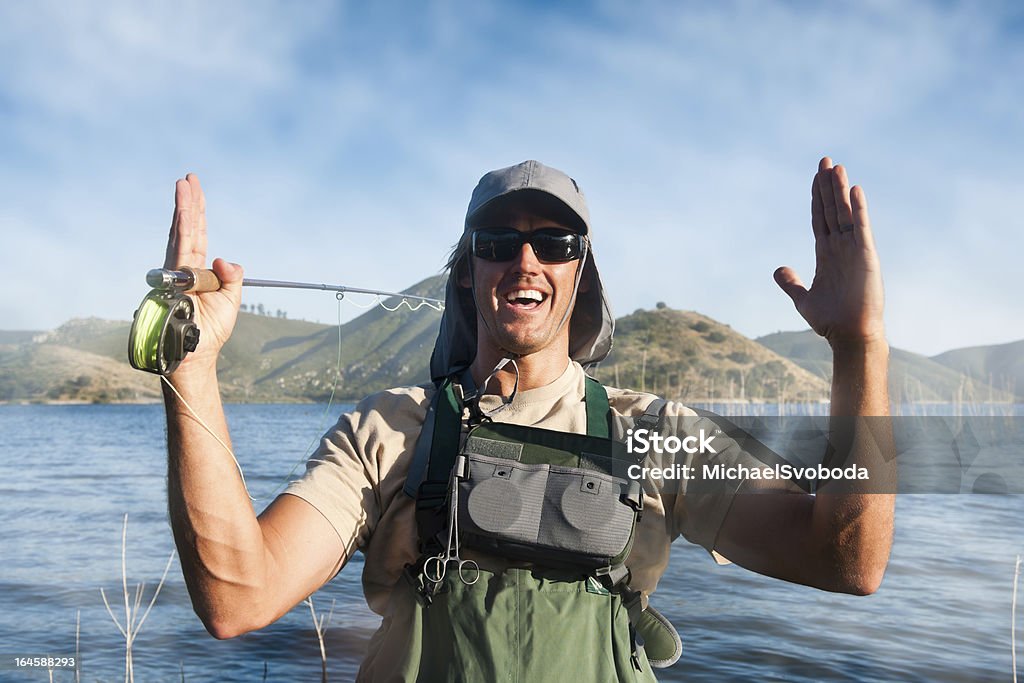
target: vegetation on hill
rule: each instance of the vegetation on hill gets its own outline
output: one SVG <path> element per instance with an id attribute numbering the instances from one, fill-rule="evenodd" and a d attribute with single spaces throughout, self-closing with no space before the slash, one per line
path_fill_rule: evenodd
<path id="1" fill-rule="evenodd" d="M 337 397 L 346 400 L 356 400 L 370 393 L 394 386 L 422 383 L 429 380 L 428 362 L 440 322 L 440 314 L 427 306 L 414 311 L 403 306 L 393 311 L 376 306 L 341 327 L 339 365 L 339 331 L 337 327 L 241 313 L 236 331 L 223 351 L 219 373 L 225 400 L 237 401 L 326 400 L 334 387 L 338 368 Z M 439 275 L 423 281 L 404 291 L 415 295 L 443 298 L 444 278 Z M 384 301 L 388 309 L 394 309 L 400 301 L 393 299 Z"/>
<path id="2" fill-rule="evenodd" d="M 974 377 L 955 368 L 954 364 L 945 364 L 937 361 L 941 356 L 931 358 L 893 347 L 890 352 L 889 385 L 890 400 L 894 403 L 933 402 L 950 402 L 1003 401 L 1012 399 L 1012 393 L 989 386 L 981 372 Z M 811 330 L 796 332 L 780 332 L 760 337 L 756 341 L 826 380 L 831 381 L 832 354 L 827 342 Z M 1018 353 L 1024 353 L 1023 343 Z"/>
<path id="3" fill-rule="evenodd" d="M 439 313 L 426 307 L 413 312 L 404 307 L 393 312 L 376 306 L 342 326 L 339 364 L 339 327 L 242 311 L 230 342 L 224 347 L 219 365 L 219 379 L 224 399 L 237 402 L 325 401 L 337 384 L 336 400 L 351 401 L 388 387 L 429 381 L 428 364 L 440 321 Z M 723 324 L 695 312 L 674 310 L 660 304 L 653 310 L 639 310 L 618 320 L 612 355 L 592 372 L 601 382 L 692 402 L 736 400 L 769 401 L 812 401 L 828 398 L 832 354 L 826 343 L 810 331 L 779 333 L 751 341 Z M 73 320 L 50 332 L 0 332 L 0 401 L 52 401 L 139 402 L 159 400 L 160 388 L 157 376 L 132 370 L 127 362 L 128 322 L 91 319 Z M 890 381 L 894 401 L 1007 400 L 1011 387 L 1024 387 L 1024 341 L 1015 344 L 953 351 L 931 359 L 893 348 Z M 409 288 L 406 293 L 443 298 L 444 276 L 437 275 Z M 384 305 L 394 309 L 399 301 L 389 299 Z"/>
<path id="4" fill-rule="evenodd" d="M 652 392 L 669 398 L 691 401 L 728 400 L 795 401 L 827 399 L 829 388 L 825 381 L 781 356 L 734 331 L 728 326 L 695 312 L 674 310 L 659 304 L 655 310 L 639 310 L 617 321 L 614 347 L 609 357 L 593 374 L 604 383 Z"/>
<path id="5" fill-rule="evenodd" d="M 962 348 L 946 352 L 932 357 L 934 361 L 969 377 L 975 385 L 982 387 L 993 387 L 996 391 L 1012 394 L 1019 400 L 1024 401 L 1024 340 L 998 345 Z"/>

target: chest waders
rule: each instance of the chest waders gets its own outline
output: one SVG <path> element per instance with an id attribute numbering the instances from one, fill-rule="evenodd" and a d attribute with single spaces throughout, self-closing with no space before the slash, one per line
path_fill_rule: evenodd
<path id="1" fill-rule="evenodd" d="M 470 400 L 470 429 L 460 450 L 463 410 L 457 386 L 449 379 L 440 386 L 429 409 L 405 489 L 415 500 L 421 558 L 407 568 L 394 618 L 411 621 L 413 637 L 402 667 L 404 680 L 543 682 L 569 676 L 582 681 L 655 681 L 651 666 L 670 666 L 681 655 L 681 642 L 673 626 L 628 585 L 629 573 L 624 564 L 633 542 L 644 499 L 639 483 L 614 476 L 628 456 L 622 444 L 611 439 L 611 415 L 606 391 L 597 381 L 586 378 L 587 435 L 488 421 Z M 492 572 L 458 557 L 460 545 L 519 565 Z M 664 401 L 657 400 L 639 420 L 645 426 L 656 427 Z"/>

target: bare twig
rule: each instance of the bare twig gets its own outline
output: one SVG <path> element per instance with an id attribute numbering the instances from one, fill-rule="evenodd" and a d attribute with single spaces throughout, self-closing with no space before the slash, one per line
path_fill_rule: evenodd
<path id="1" fill-rule="evenodd" d="M 1013 683 L 1017 683 L 1016 645 L 1016 636 L 1015 632 L 1016 620 L 1016 607 L 1018 580 L 1020 573 L 1022 558 L 1019 554 L 1016 559 L 1011 614 L 1011 647 L 1012 659 Z"/>
<path id="2" fill-rule="evenodd" d="M 80 683 L 80 672 L 81 668 L 80 649 L 80 609 L 76 613 L 76 623 L 75 646 L 75 682 Z"/>
<path id="3" fill-rule="evenodd" d="M 324 634 L 332 619 L 335 602 L 332 601 L 331 609 L 326 617 L 322 615 L 318 617 L 315 611 L 312 595 L 306 601 L 309 607 L 319 643 L 321 657 L 322 673 L 322 683 L 327 683 L 327 659 L 325 647 Z"/>
<path id="4" fill-rule="evenodd" d="M 135 640 L 154 604 L 161 590 L 175 555 L 175 550 L 171 552 L 160 581 L 145 611 L 139 620 L 139 612 L 141 607 L 145 584 L 141 582 L 136 586 L 134 601 L 130 601 L 127 580 L 126 553 L 126 537 L 128 516 L 126 512 L 123 519 L 121 560 L 122 572 L 122 587 L 125 609 L 125 621 L 123 626 L 114 615 L 104 590 L 101 586 L 100 592 L 105 606 L 108 613 L 125 640 L 125 679 L 127 683 L 134 683 L 134 677 L 132 649 Z"/>

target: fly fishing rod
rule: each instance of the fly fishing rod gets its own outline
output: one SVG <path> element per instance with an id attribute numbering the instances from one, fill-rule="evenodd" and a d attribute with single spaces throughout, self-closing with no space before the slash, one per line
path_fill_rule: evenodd
<path id="1" fill-rule="evenodd" d="M 194 303 L 186 294 L 217 291 L 222 284 L 213 270 L 184 267 L 178 270 L 154 269 L 147 272 L 146 281 L 151 288 L 135 313 L 129 336 L 128 350 L 129 362 L 136 369 L 163 375 L 171 374 L 190 351 L 194 351 L 199 344 L 200 331 L 194 320 Z M 399 306 L 404 304 L 414 311 L 424 304 L 436 310 L 443 310 L 443 302 L 439 299 L 411 294 L 327 284 L 245 278 L 241 285 L 251 287 L 318 290 L 336 292 L 339 297 L 347 293 L 365 294 L 399 299 Z M 408 304 L 410 300 L 418 302 L 415 306 Z"/>

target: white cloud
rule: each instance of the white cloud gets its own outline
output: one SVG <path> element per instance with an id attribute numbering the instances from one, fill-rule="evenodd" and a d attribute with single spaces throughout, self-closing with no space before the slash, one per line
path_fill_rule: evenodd
<path id="1" fill-rule="evenodd" d="M 57 281 L 69 263 L 89 263 L 109 274 L 106 282 L 85 281 L 73 296 L 34 300 L 18 289 L 0 295 L 8 326 L 50 327 L 72 316 L 128 317 L 143 293 L 142 275 L 161 255 L 174 178 L 197 169 L 210 193 L 211 251 L 245 263 L 253 277 L 327 280 L 396 289 L 436 272 L 457 232 L 472 183 L 486 170 L 534 156 L 577 175 L 592 202 L 603 274 L 620 314 L 659 301 L 708 313 L 751 335 L 800 326 L 790 304 L 770 280 L 773 268 L 787 262 L 809 279 L 814 266 L 807 217 L 809 182 L 818 154 L 832 152 L 868 190 L 888 283 L 890 330 L 894 344 L 931 353 L 966 343 L 989 343 L 1022 336 L 1020 308 L 1013 300 L 1012 255 L 1024 246 L 1010 199 L 1016 190 L 1011 171 L 1021 153 L 1019 72 L 1024 65 L 1024 49 L 1001 26 L 1000 8 L 916 3 L 839 5 L 607 3 L 591 12 L 454 2 L 413 9 L 328 3 L 9 4 L 0 9 L 0 43 L 18 68 L 0 74 L 0 140 L 9 152 L 0 170 L 10 200 L 0 213 L 15 245 L 0 260 L 13 279 Z M 289 293 L 274 304 L 297 316 L 333 320 L 333 303 Z M 938 319 L 950 306 L 966 324 L 954 327 Z"/>

